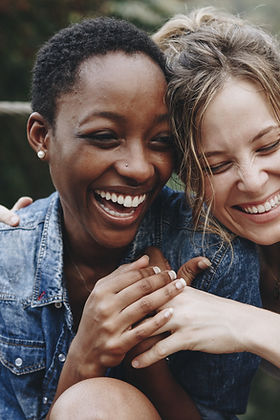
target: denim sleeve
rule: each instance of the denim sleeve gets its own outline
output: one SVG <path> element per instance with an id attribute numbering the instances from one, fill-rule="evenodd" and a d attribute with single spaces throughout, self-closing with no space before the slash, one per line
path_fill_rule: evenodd
<path id="1" fill-rule="evenodd" d="M 228 416 L 245 412 L 248 400 L 251 382 L 259 365 L 260 358 L 248 352 L 224 354 L 211 354 L 195 351 L 182 351 L 177 353 L 170 358 L 170 367 L 178 381 L 189 394 L 196 404 L 203 406 Z M 193 281 L 192 286 L 199 289 L 227 298 L 257 306 L 261 305 L 259 286 L 259 263 L 255 246 L 247 241 L 237 238 L 232 242 L 232 251 L 229 246 L 220 247 L 214 241 L 206 246 L 204 255 L 211 260 L 212 266 Z M 204 249 L 195 246 L 192 240 L 192 254 L 189 249 L 183 251 L 190 245 L 183 246 L 181 241 L 181 260 L 177 261 L 178 267 L 193 256 L 202 254 Z M 216 419 L 216 417 L 204 417 L 208 419 Z"/>

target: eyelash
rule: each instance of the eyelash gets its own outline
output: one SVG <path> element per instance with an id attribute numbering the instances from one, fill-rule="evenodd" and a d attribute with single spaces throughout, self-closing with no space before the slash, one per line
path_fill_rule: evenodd
<path id="1" fill-rule="evenodd" d="M 118 136 L 114 133 L 108 132 L 102 133 L 91 133 L 78 135 L 78 137 L 83 139 L 87 139 L 91 142 L 95 142 L 96 145 L 101 148 L 108 149 L 114 147 L 118 145 L 120 140 Z M 150 140 L 151 147 L 156 149 L 165 150 L 170 148 L 172 143 L 172 135 L 158 135 Z"/>
<path id="2" fill-rule="evenodd" d="M 272 151 L 277 148 L 280 144 L 280 139 L 279 139 L 273 143 L 266 146 L 262 147 L 257 150 L 259 152 L 268 152 Z"/>
<path id="3" fill-rule="evenodd" d="M 231 167 L 232 163 L 232 162 L 228 161 L 230 162 L 219 163 L 221 164 L 211 166 L 211 165 L 204 167 L 204 171 L 211 175 L 221 174 Z M 275 151 L 280 145 L 280 139 L 279 139 L 273 143 L 266 146 L 263 146 L 255 151 L 264 154 L 268 154 L 271 152 Z"/>

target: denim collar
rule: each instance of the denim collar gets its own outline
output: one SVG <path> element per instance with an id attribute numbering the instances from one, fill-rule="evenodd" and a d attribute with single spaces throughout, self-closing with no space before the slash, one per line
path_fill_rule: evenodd
<path id="1" fill-rule="evenodd" d="M 38 254 L 37 267 L 35 277 L 33 293 L 31 307 L 38 307 L 57 302 L 62 302 L 66 300 L 66 290 L 63 284 L 63 250 L 62 227 L 62 210 L 58 194 L 54 192 L 46 215 Z"/>

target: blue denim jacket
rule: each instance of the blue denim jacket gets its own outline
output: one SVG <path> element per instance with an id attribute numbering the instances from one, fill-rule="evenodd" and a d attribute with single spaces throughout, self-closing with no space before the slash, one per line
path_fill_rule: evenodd
<path id="1" fill-rule="evenodd" d="M 21 223 L 19 227 L 12 228 L 0 223 L 0 416 L 2 420 L 42 419 L 46 416 L 55 393 L 59 376 L 74 334 L 72 327 L 72 316 L 63 279 L 63 247 L 61 225 L 62 213 L 58 194 L 54 193 L 49 198 L 37 201 L 27 208 L 20 210 Z M 201 233 L 192 232 L 191 211 L 185 206 L 182 194 L 164 188 L 145 217 L 122 263 L 132 261 L 150 245 L 160 246 L 174 269 L 178 269 L 180 265 L 191 257 L 204 254 L 212 261 L 212 267 L 195 279 L 193 286 L 213 293 L 256 305 L 260 305 L 260 298 L 258 288 L 258 261 L 255 248 L 251 243 L 237 238 L 233 243 L 233 255 L 228 246 L 221 244 L 218 238 L 211 235 L 207 237 L 203 248 Z M 250 383 L 259 362 L 257 357 L 248 353 L 224 355 L 211 355 L 198 352 L 183 351 L 171 356 L 169 364 L 176 378 L 185 388 L 198 405 L 205 419 L 233 419 L 232 414 L 243 412 L 246 406 Z"/>

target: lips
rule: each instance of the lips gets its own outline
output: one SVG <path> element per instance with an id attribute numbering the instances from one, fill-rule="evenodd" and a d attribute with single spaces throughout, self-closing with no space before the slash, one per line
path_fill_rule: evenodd
<path id="1" fill-rule="evenodd" d="M 116 192 L 111 192 L 99 189 L 94 191 L 97 200 L 100 206 L 104 211 L 112 216 L 117 217 L 124 218 L 132 216 L 140 205 L 144 202 L 147 196 L 146 194 L 136 195 L 132 196 L 132 195 L 121 194 Z"/>
<path id="2" fill-rule="evenodd" d="M 236 206 L 240 209 L 245 212 L 249 214 L 261 214 L 266 213 L 280 205 L 280 193 L 278 193 L 268 200 L 260 204 L 256 205 L 248 206 L 249 205 L 243 206 Z"/>

